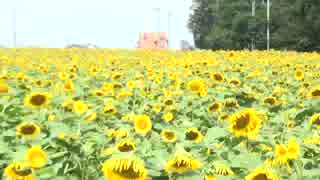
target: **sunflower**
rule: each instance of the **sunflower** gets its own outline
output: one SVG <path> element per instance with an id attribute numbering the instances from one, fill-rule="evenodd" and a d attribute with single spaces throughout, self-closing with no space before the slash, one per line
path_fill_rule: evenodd
<path id="1" fill-rule="evenodd" d="M 171 143 L 175 142 L 177 139 L 177 137 L 174 131 L 168 130 L 162 130 L 160 135 L 163 140 L 163 141 Z"/>
<path id="2" fill-rule="evenodd" d="M 295 79 L 299 81 L 304 80 L 304 71 L 300 69 L 297 69 L 295 72 Z"/>
<path id="3" fill-rule="evenodd" d="M 24 122 L 20 124 L 16 127 L 16 133 L 17 135 L 22 137 L 25 138 L 34 138 L 38 136 L 41 132 L 41 131 L 40 127 L 36 124 L 31 122 Z"/>
<path id="4" fill-rule="evenodd" d="M 281 164 L 285 164 L 287 163 L 288 155 L 288 150 L 286 146 L 282 144 L 277 144 L 275 147 L 275 153 L 277 160 L 278 164 L 283 165 Z"/>
<path id="5" fill-rule="evenodd" d="M 151 129 L 152 127 L 152 123 L 150 117 L 147 115 L 136 115 L 134 118 L 134 127 L 136 132 L 143 135 L 147 134 Z"/>
<path id="6" fill-rule="evenodd" d="M 131 90 L 135 88 L 135 82 L 131 80 L 127 81 L 126 85 L 129 90 Z"/>
<path id="7" fill-rule="evenodd" d="M 189 90 L 194 93 L 198 94 L 202 92 L 203 90 L 204 88 L 205 90 L 205 82 L 204 84 L 203 80 L 199 79 L 196 79 L 189 81 L 187 85 Z"/>
<path id="8" fill-rule="evenodd" d="M 239 105 L 237 99 L 233 98 L 226 98 L 224 102 L 224 107 L 228 108 L 232 108 L 240 106 Z"/>
<path id="9" fill-rule="evenodd" d="M 47 162 L 47 155 L 45 151 L 40 147 L 42 146 L 34 146 L 28 149 L 26 154 L 25 155 L 25 160 L 28 164 L 29 165 L 34 168 L 40 168 L 45 166 Z"/>
<path id="10" fill-rule="evenodd" d="M 208 110 L 207 108 L 208 112 L 216 112 L 220 110 L 222 108 L 223 104 L 219 102 L 214 102 L 210 104 L 209 103 Z"/>
<path id="11" fill-rule="evenodd" d="M 154 104 L 152 108 L 154 112 L 159 113 L 161 111 L 162 107 L 160 103 L 155 103 L 157 104 Z"/>
<path id="12" fill-rule="evenodd" d="M 117 110 L 112 104 L 108 104 L 104 106 L 103 111 L 105 114 L 112 115 L 118 112 L 117 111 Z"/>
<path id="13" fill-rule="evenodd" d="M 292 138 L 290 139 L 289 140 L 287 146 L 287 155 L 288 159 L 297 159 L 299 155 L 300 151 L 300 145 L 295 141 L 297 140 Z"/>
<path id="14" fill-rule="evenodd" d="M 164 170 L 168 173 L 177 173 L 181 174 L 198 170 L 201 166 L 201 162 L 193 157 L 193 155 L 184 151 L 178 151 L 174 156 L 174 158 L 166 162 L 166 165 Z"/>
<path id="15" fill-rule="evenodd" d="M 241 81 L 238 79 L 234 78 L 230 80 L 229 83 L 232 84 L 236 86 L 240 86 L 241 85 Z"/>
<path id="16" fill-rule="evenodd" d="M 78 101 L 73 102 L 73 111 L 78 114 L 82 114 L 86 112 L 87 112 L 88 108 L 88 105 L 86 104 L 82 101 L 78 100 Z"/>
<path id="17" fill-rule="evenodd" d="M 257 135 L 261 127 L 262 120 L 260 118 L 257 112 L 253 109 L 245 109 L 235 114 L 230 117 L 230 123 L 229 128 L 232 133 L 237 137 L 247 137 L 250 139 L 254 139 Z"/>
<path id="18" fill-rule="evenodd" d="M 25 105 L 32 108 L 39 108 L 47 106 L 50 102 L 51 96 L 47 93 L 31 93 L 31 94 L 25 97 L 24 102 Z"/>
<path id="19" fill-rule="evenodd" d="M 244 178 L 246 179 L 244 180 L 278 180 L 278 177 L 271 171 L 266 169 L 260 168 L 258 168 L 256 169 Z"/>
<path id="20" fill-rule="evenodd" d="M 311 116 L 310 120 L 310 124 L 316 126 L 319 130 L 320 128 L 320 113 L 318 113 L 314 114 L 313 116 Z"/>
<path id="21" fill-rule="evenodd" d="M 10 164 L 6 167 L 4 171 L 4 175 L 11 179 L 12 180 L 35 180 L 36 178 L 34 174 L 33 168 L 32 170 L 26 163 L 15 162 L 11 164 Z"/>
<path id="22" fill-rule="evenodd" d="M 129 134 L 129 131 L 126 129 L 121 128 L 116 130 L 112 129 L 107 129 L 107 136 L 111 138 L 127 138 Z"/>
<path id="23" fill-rule="evenodd" d="M 163 102 L 165 106 L 171 106 L 175 104 L 173 103 L 175 103 L 173 99 L 169 98 L 168 98 L 163 101 Z"/>
<path id="24" fill-rule="evenodd" d="M 117 147 L 118 151 L 123 152 L 128 152 L 133 151 L 137 148 L 136 147 L 135 143 L 129 140 L 124 140 L 126 141 L 123 141 L 117 144 Z"/>
<path id="25" fill-rule="evenodd" d="M 89 110 L 91 111 L 88 111 L 88 113 L 84 120 L 84 121 L 89 123 L 94 121 L 97 117 L 97 113 L 93 111 Z"/>
<path id="26" fill-rule="evenodd" d="M 214 171 L 216 175 L 223 176 L 233 176 L 234 174 L 234 172 L 227 166 L 223 164 L 215 164 L 214 167 Z"/>
<path id="27" fill-rule="evenodd" d="M 311 89 L 311 90 L 308 94 L 307 96 L 313 98 L 320 98 L 320 87 L 318 87 Z"/>
<path id="28" fill-rule="evenodd" d="M 125 91 L 120 91 L 117 96 L 116 98 L 119 100 L 122 100 L 128 97 L 129 97 L 133 96 L 132 92 L 128 91 L 127 91 L 123 90 Z"/>
<path id="29" fill-rule="evenodd" d="M 219 73 L 213 73 L 211 77 L 212 79 L 218 82 L 220 82 L 224 81 L 224 77 L 223 74 Z"/>
<path id="30" fill-rule="evenodd" d="M 203 140 L 203 136 L 200 131 L 196 128 L 188 128 L 185 133 L 185 139 L 191 141 L 196 142 L 194 143 L 199 143 Z"/>
<path id="31" fill-rule="evenodd" d="M 276 98 L 272 96 L 268 96 L 270 97 L 266 97 L 263 101 L 263 103 L 268 105 L 273 106 L 278 104 L 278 102 Z"/>
<path id="32" fill-rule="evenodd" d="M 104 175 L 106 178 L 106 180 L 146 180 L 147 175 L 147 171 L 144 165 L 143 161 L 137 159 L 129 158 L 114 158 L 106 161 L 103 164 L 102 170 Z"/>
<path id="33" fill-rule="evenodd" d="M 93 95 L 98 96 L 105 96 L 106 94 L 104 91 L 99 89 L 100 90 L 96 90 L 92 92 Z"/>
<path id="34" fill-rule="evenodd" d="M 217 180 L 217 177 L 213 175 L 205 175 L 205 180 Z"/>
<path id="35" fill-rule="evenodd" d="M 3 83 L 0 82 L 0 94 L 4 94 L 9 92 L 9 88 L 7 84 Z"/>
<path id="36" fill-rule="evenodd" d="M 173 120 L 174 116 L 172 112 L 167 112 L 165 113 L 164 113 L 162 118 L 163 118 L 165 122 L 169 122 Z"/>
<path id="37" fill-rule="evenodd" d="M 66 80 L 63 85 L 63 90 L 66 92 L 73 92 L 74 90 L 74 84 L 72 80 Z"/>
<path id="38" fill-rule="evenodd" d="M 73 105 L 75 101 L 73 100 L 67 100 L 62 103 L 62 107 L 66 109 L 67 110 L 71 111 L 73 109 Z"/>

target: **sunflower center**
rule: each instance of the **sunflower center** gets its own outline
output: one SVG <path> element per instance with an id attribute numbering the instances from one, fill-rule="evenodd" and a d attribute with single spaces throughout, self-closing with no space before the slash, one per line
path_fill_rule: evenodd
<path id="1" fill-rule="evenodd" d="M 250 118 L 248 114 L 247 114 L 240 116 L 237 120 L 235 126 L 236 129 L 242 129 L 246 128 L 250 121 Z"/>
<path id="2" fill-rule="evenodd" d="M 140 128 L 143 129 L 144 129 L 148 126 L 147 125 L 146 121 L 142 120 L 141 119 L 138 123 Z"/>
<path id="3" fill-rule="evenodd" d="M 15 167 L 14 166 L 13 170 L 15 173 L 16 174 L 19 176 L 24 176 L 22 177 L 27 176 L 28 176 L 32 174 L 32 170 L 28 168 L 29 169 L 21 169 L 21 167 L 19 166 Z"/>
<path id="4" fill-rule="evenodd" d="M 173 104 L 173 100 L 167 100 L 163 103 L 168 106 L 169 106 Z"/>
<path id="5" fill-rule="evenodd" d="M 320 116 L 318 117 L 317 117 L 315 121 L 314 120 L 313 124 L 318 125 L 320 125 Z"/>
<path id="6" fill-rule="evenodd" d="M 174 138 L 175 136 L 176 135 L 172 132 L 165 132 L 165 137 L 170 140 Z"/>
<path id="7" fill-rule="evenodd" d="M 312 96 L 320 96 L 320 89 L 317 89 L 312 92 Z"/>
<path id="8" fill-rule="evenodd" d="M 118 149 L 119 151 L 124 152 L 128 152 L 134 150 L 134 149 L 133 145 L 127 143 L 123 143 L 125 144 L 119 146 Z"/>
<path id="9" fill-rule="evenodd" d="M 201 87 L 200 83 L 192 83 L 190 86 L 191 91 L 198 91 L 202 88 Z"/>
<path id="10" fill-rule="evenodd" d="M 185 160 L 180 160 L 182 161 L 177 160 L 173 166 L 176 168 L 188 168 L 189 167 L 189 163 Z"/>
<path id="11" fill-rule="evenodd" d="M 259 174 L 252 179 L 254 180 L 269 180 L 267 176 L 265 175 L 267 174 Z"/>
<path id="12" fill-rule="evenodd" d="M 267 98 L 263 101 L 266 103 L 270 104 L 271 105 L 275 104 L 275 99 L 273 98 Z"/>
<path id="13" fill-rule="evenodd" d="M 190 131 L 186 133 L 186 139 L 189 140 L 193 140 L 198 139 L 196 138 L 200 135 L 198 133 L 193 131 Z"/>
<path id="14" fill-rule="evenodd" d="M 116 173 L 123 177 L 127 179 L 133 179 L 141 177 L 142 174 L 140 170 L 141 169 L 137 169 L 133 167 L 133 164 L 131 164 L 129 168 L 125 169 L 114 170 L 115 172 Z"/>
<path id="15" fill-rule="evenodd" d="M 22 133 L 27 135 L 32 134 L 35 132 L 36 128 L 35 126 L 31 125 L 26 125 L 22 127 L 21 130 Z"/>
<path id="16" fill-rule="evenodd" d="M 209 107 L 210 112 L 211 111 L 215 111 L 219 108 L 219 104 L 217 103 L 215 103 L 213 104 Z"/>
<path id="17" fill-rule="evenodd" d="M 222 81 L 223 79 L 223 77 L 219 74 L 214 74 L 214 79 L 218 81 Z"/>
<path id="18" fill-rule="evenodd" d="M 43 105 L 46 101 L 46 97 L 42 95 L 36 95 L 32 96 L 30 100 L 31 104 L 38 106 L 39 106 Z"/>

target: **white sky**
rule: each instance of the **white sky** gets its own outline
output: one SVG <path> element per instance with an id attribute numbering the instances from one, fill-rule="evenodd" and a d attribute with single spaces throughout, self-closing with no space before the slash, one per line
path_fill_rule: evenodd
<path id="1" fill-rule="evenodd" d="M 33 46 L 56 47 L 63 47 L 67 44 L 72 43 L 90 43 L 98 45 L 99 47 L 116 48 L 131 48 L 136 46 L 139 32 L 157 31 L 158 27 L 157 14 L 152 8 L 161 8 L 161 31 L 168 31 L 168 18 L 167 14 L 169 10 L 172 12 L 170 33 L 171 47 L 178 48 L 180 45 L 180 40 L 187 40 L 192 43 L 192 36 L 186 26 L 190 12 L 191 0 L 0 0 L 0 45 L 9 46 L 13 46 L 13 9 L 16 8 L 17 30 L 17 42 L 18 46 Z"/>

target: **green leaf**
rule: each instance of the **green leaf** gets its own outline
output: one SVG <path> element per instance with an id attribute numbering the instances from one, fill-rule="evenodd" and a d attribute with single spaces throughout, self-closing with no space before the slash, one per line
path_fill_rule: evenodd
<path id="1" fill-rule="evenodd" d="M 222 137 L 226 136 L 228 133 L 225 128 L 214 127 L 209 129 L 208 130 L 204 139 L 204 143 L 208 145 L 209 145 L 214 142 L 215 142 L 216 139 Z"/>

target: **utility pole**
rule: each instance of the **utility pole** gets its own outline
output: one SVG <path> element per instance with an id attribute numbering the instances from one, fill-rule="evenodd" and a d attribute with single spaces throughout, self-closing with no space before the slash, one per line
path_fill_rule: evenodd
<path id="1" fill-rule="evenodd" d="M 252 7 L 252 17 L 255 17 L 256 11 L 256 4 L 255 0 L 253 0 L 251 1 Z M 254 37 L 251 37 L 251 50 L 253 50 L 255 48 Z"/>
<path id="2" fill-rule="evenodd" d="M 270 48 L 270 0 L 267 0 L 267 49 L 269 52 Z"/>
<path id="3" fill-rule="evenodd" d="M 167 29 L 168 33 L 167 31 L 168 41 L 168 48 L 170 48 L 170 47 L 171 39 L 170 41 L 171 34 L 171 30 L 170 32 L 171 28 L 170 30 L 171 26 L 171 20 L 172 14 L 169 10 L 168 15 L 168 31 Z"/>
<path id="4" fill-rule="evenodd" d="M 161 24 L 161 9 L 159 8 L 153 8 L 153 11 L 157 14 L 156 19 L 157 27 L 158 35 L 157 44 L 156 44 L 158 48 L 160 42 L 160 38 Z"/>
<path id="5" fill-rule="evenodd" d="M 17 44 L 17 40 L 16 35 L 17 37 L 16 28 L 16 8 L 14 8 L 13 11 L 13 47 L 16 48 Z"/>

